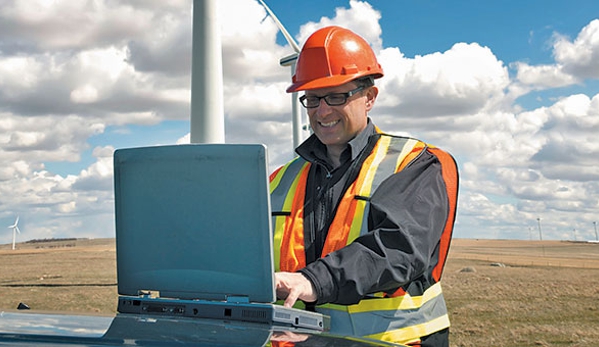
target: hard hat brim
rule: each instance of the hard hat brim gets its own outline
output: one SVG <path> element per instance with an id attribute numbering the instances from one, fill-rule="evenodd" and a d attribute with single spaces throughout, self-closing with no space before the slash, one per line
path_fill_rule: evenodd
<path id="1" fill-rule="evenodd" d="M 359 78 L 364 77 L 364 73 L 356 73 L 358 74 L 344 75 L 335 75 L 308 81 L 301 81 L 291 84 L 286 90 L 287 93 L 291 93 L 300 91 L 318 89 L 339 86 L 352 81 Z M 381 73 L 377 73 L 372 75 L 375 79 L 382 77 L 384 75 Z"/>

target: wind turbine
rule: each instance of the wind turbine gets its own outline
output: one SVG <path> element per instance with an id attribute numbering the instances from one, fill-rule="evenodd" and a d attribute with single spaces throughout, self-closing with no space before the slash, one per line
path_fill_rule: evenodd
<path id="1" fill-rule="evenodd" d="M 15 250 L 16 235 L 17 231 L 19 234 L 21 233 L 19 227 L 18 229 L 19 216 L 17 216 L 15 221 L 13 225 L 8 226 L 9 230 L 11 227 L 13 230 L 13 237 L 12 246 L 12 250 Z"/>
<path id="2" fill-rule="evenodd" d="M 298 56 L 301 50 L 299 46 L 276 16 L 270 9 L 263 0 L 259 0 L 259 1 L 273 20 L 289 44 L 295 52 L 287 56 L 280 59 L 280 66 L 291 66 L 291 76 L 295 75 L 296 64 Z M 297 148 L 303 139 L 302 134 L 302 130 L 304 129 L 301 114 L 301 109 L 299 104 L 298 93 L 293 91 L 292 96 L 292 114 L 293 136 L 293 149 Z"/>
<path id="3" fill-rule="evenodd" d="M 218 11 L 218 0 L 193 0 L 192 21 L 192 57 L 191 92 L 190 139 L 190 143 L 225 143 L 225 127 L 224 120 L 222 62 L 222 49 Z"/>

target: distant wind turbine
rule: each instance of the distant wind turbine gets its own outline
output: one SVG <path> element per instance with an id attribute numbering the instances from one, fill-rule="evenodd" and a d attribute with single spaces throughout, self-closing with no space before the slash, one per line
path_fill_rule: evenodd
<path id="1" fill-rule="evenodd" d="M 19 234 L 21 233 L 19 227 L 18 229 L 19 216 L 17 216 L 15 221 L 13 225 L 8 226 L 9 229 L 13 228 L 13 237 L 12 246 L 12 250 L 15 250 L 16 235 L 17 231 Z"/>

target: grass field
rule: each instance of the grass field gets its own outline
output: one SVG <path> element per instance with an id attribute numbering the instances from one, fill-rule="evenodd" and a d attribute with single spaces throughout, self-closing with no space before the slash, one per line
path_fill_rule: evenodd
<path id="1" fill-rule="evenodd" d="M 451 335 L 452 346 L 599 346 L 599 244 L 577 243 L 550 241 L 541 242 L 473 240 L 454 240 L 444 275 L 444 290 L 452 322 Z M 506 267 L 490 266 L 498 263 Z"/>
<path id="2" fill-rule="evenodd" d="M 546 241 L 542 242 L 522 241 L 455 239 L 453 243 L 444 275 L 443 285 L 452 322 L 450 346 L 599 346 L 599 244 Z M 21 301 L 35 310 L 114 314 L 117 300 L 115 247 L 113 238 L 93 240 L 77 240 L 19 244 L 17 250 L 12 251 L 9 245 L 0 245 L 0 309 L 15 309 Z"/>

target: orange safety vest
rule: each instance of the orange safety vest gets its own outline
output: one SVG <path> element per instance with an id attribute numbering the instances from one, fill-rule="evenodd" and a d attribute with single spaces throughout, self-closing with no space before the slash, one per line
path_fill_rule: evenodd
<path id="1" fill-rule="evenodd" d="M 400 288 L 392 297 L 377 292 L 373 298 L 364 299 L 353 305 L 326 304 L 317 306 L 317 311 L 331 316 L 331 332 L 405 344 L 419 341 L 420 338 L 449 327 L 448 315 L 439 281 L 448 252 L 456 211 L 458 181 L 457 167 L 452 157 L 444 151 L 414 139 L 383 134 L 365 161 L 356 179 L 347 190 L 341 200 L 326 238 L 322 256 L 346 246 L 359 236 L 368 232 L 367 218 L 369 198 L 383 180 L 402 170 L 424 151 L 428 151 L 437 157 L 440 162 L 448 196 L 449 211 L 440 243 L 439 261 L 432 271 L 432 277 L 436 282 L 418 296 L 412 296 Z M 273 214 L 275 271 L 294 272 L 306 266 L 304 244 L 303 213 L 306 184 L 310 163 L 299 157 L 270 174 L 271 203 Z"/>

